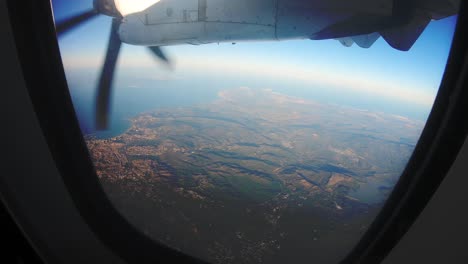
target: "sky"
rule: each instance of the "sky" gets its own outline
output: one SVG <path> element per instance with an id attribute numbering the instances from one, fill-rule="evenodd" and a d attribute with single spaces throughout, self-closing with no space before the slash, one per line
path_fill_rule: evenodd
<path id="1" fill-rule="evenodd" d="M 185 45 L 165 47 L 165 51 L 175 63 L 174 71 L 169 71 L 151 57 L 144 47 L 124 45 L 119 59 L 117 75 L 149 77 L 160 80 L 174 80 L 182 78 L 203 78 L 226 77 L 226 79 L 269 80 L 267 84 L 277 80 L 284 83 L 296 84 L 303 89 L 327 89 L 377 97 L 383 97 L 401 104 L 416 105 L 429 110 L 437 92 L 445 67 L 457 18 L 451 17 L 431 22 L 410 51 L 403 52 L 392 49 L 381 37 L 370 49 L 363 49 L 355 45 L 347 49 L 335 40 L 324 40 L 320 41 L 302 40 L 271 42 L 255 42 L 231 44 L 214 44 L 195 46 Z M 67 71 L 82 69 L 94 69 L 97 73 L 104 58 L 110 26 L 111 18 L 101 15 L 59 39 L 64 64 Z M 90 8 L 93 0 L 52 0 L 55 20 L 59 21 L 71 15 Z M 133 0 L 120 0 L 122 5 L 128 4 Z"/>

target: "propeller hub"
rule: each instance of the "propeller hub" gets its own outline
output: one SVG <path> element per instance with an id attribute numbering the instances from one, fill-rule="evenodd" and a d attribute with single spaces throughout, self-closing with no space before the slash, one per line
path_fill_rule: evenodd
<path id="1" fill-rule="evenodd" d="M 122 18 L 121 14 L 117 8 L 114 0 L 94 0 L 93 4 L 96 11 L 101 14 L 117 18 Z"/>

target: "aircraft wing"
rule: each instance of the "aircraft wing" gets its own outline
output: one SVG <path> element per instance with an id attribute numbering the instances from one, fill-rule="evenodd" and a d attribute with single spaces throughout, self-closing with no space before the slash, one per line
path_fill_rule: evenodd
<path id="1" fill-rule="evenodd" d="M 460 0 L 394 0 L 393 7 L 393 12 L 391 16 L 382 16 L 363 14 L 358 14 L 337 23 L 331 25 L 314 34 L 311 38 L 315 40 L 324 39 L 336 39 L 345 46 L 349 47 L 354 43 L 363 48 L 368 48 L 381 36 L 389 45 L 398 50 L 407 51 L 412 47 L 431 20 L 437 20 L 457 14 Z"/>

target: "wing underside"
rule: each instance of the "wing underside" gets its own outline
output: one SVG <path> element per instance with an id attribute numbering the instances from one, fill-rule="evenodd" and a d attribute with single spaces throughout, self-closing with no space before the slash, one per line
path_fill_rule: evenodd
<path id="1" fill-rule="evenodd" d="M 364 14 L 357 14 L 351 17 L 327 27 L 312 35 L 311 39 L 317 40 L 324 39 L 335 39 L 345 46 L 349 47 L 356 43 L 359 47 L 368 48 L 372 46 L 380 36 L 390 45 L 397 50 L 407 51 L 412 47 L 431 20 L 437 20 L 457 14 L 460 0 L 395 0 L 393 4 L 393 12 L 392 16 L 380 16 Z"/>

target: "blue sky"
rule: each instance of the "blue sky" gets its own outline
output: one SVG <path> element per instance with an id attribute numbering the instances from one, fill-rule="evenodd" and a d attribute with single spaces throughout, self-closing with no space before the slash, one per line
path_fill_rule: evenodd
<path id="1" fill-rule="evenodd" d="M 182 78 L 203 78 L 208 79 L 214 76 L 235 79 L 280 81 L 284 83 L 300 83 L 303 89 L 332 89 L 358 93 L 376 97 L 384 97 L 401 103 L 418 105 L 429 110 L 440 83 L 445 66 L 456 22 L 456 16 L 432 22 L 409 52 L 403 52 L 392 49 L 381 37 L 370 49 L 363 49 L 356 46 L 349 48 L 344 47 L 336 40 L 313 41 L 305 40 L 297 40 L 293 41 L 226 44 L 214 44 L 197 46 L 183 45 L 164 48 L 175 63 L 175 71 L 167 71 L 150 57 L 143 47 L 124 45 L 119 62 L 118 75 L 137 76 L 141 78 L 150 76 L 159 80 L 174 80 Z M 111 18 L 100 16 L 61 38 L 60 43 L 63 60 L 67 71 L 82 68 L 100 70 L 107 42 Z M 54 14 L 57 21 L 75 13 L 88 9 L 92 4 L 92 0 L 73 1 L 53 0 Z"/>

